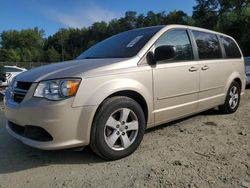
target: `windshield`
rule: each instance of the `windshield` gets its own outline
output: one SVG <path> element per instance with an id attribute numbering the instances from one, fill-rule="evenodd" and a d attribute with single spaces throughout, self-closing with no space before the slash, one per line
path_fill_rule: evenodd
<path id="1" fill-rule="evenodd" d="M 130 57 L 135 56 L 150 39 L 164 26 L 155 26 L 157 27 L 153 27 L 138 29 L 132 30 L 118 34 L 107 39 L 99 43 L 98 43 L 81 54 L 77 59 L 85 59 L 106 58 L 126 58 Z"/>

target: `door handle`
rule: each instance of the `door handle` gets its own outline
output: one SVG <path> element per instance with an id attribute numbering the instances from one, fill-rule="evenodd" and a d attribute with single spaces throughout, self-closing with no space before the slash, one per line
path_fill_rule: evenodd
<path id="1" fill-rule="evenodd" d="M 203 70 L 208 70 L 210 68 L 206 65 L 201 68 Z"/>
<path id="2" fill-rule="evenodd" d="M 190 67 L 189 70 L 189 72 L 194 72 L 198 70 L 198 68 L 196 67 Z"/>

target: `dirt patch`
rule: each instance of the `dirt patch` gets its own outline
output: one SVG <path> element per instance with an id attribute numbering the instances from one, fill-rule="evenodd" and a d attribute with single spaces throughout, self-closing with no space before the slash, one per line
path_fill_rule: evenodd
<path id="1" fill-rule="evenodd" d="M 250 91 L 248 90 L 243 98 L 239 109 L 235 114 L 229 115 L 221 115 L 215 110 L 208 111 L 195 116 L 147 130 L 142 143 L 136 152 L 132 155 L 128 157 L 117 161 L 109 162 L 103 160 L 98 157 L 88 148 L 81 152 L 65 151 L 42 151 L 34 149 L 24 145 L 8 135 L 4 127 L 5 123 L 4 115 L 0 111 L 0 187 L 100 187 L 189 187 L 193 188 L 198 187 L 235 187 L 250 188 L 250 115 L 249 111 L 250 107 Z"/>

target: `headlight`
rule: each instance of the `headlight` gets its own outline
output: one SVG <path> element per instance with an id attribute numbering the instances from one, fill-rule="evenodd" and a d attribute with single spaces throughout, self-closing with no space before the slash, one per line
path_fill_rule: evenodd
<path id="1" fill-rule="evenodd" d="M 60 100 L 74 96 L 76 94 L 81 81 L 81 79 L 59 79 L 61 80 L 57 80 L 43 81 L 39 83 L 35 91 L 34 96 L 37 97 L 45 98 L 51 100 Z"/>

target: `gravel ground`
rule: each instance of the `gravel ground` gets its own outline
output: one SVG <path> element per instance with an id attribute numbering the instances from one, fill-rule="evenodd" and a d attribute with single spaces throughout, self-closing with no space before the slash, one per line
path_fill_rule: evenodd
<path id="1" fill-rule="evenodd" d="M 5 121 L 4 114 L 0 112 L 0 188 L 27 187 L 118 187 L 216 187 L 234 187 L 250 188 L 250 90 L 247 90 L 243 98 L 239 109 L 235 114 L 229 115 L 221 115 L 215 110 L 211 110 L 198 115 L 167 124 L 148 130 L 141 145 L 135 153 L 128 157 L 117 161 L 109 162 L 103 160 L 98 157 L 88 148 L 80 152 L 72 151 L 42 151 L 34 149 L 24 145 L 7 134 L 4 127 Z M 0 101 L 0 110 L 2 105 Z"/>

